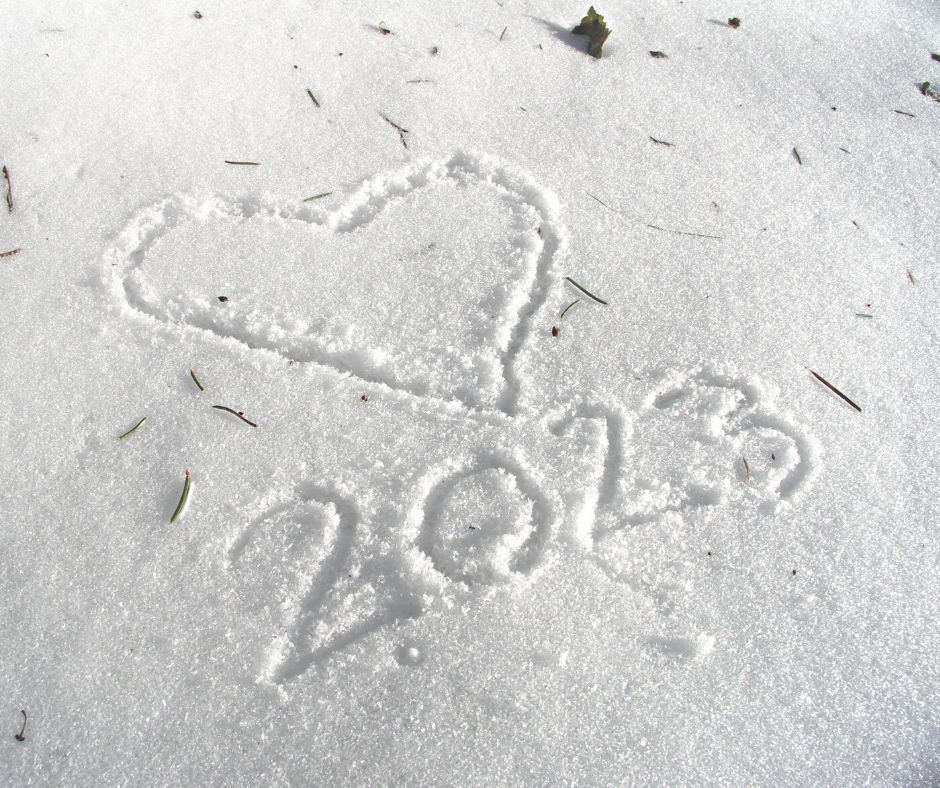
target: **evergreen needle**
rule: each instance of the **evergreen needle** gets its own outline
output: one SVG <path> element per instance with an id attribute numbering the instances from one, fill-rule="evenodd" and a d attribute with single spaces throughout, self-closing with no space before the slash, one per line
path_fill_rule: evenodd
<path id="1" fill-rule="evenodd" d="M 578 303 L 580 303 L 581 299 L 576 299 L 576 300 L 567 305 L 560 315 L 560 319 L 564 319 L 564 318 L 568 311 L 572 308 Z"/>
<path id="2" fill-rule="evenodd" d="M 131 435 L 149 418 L 145 415 L 142 419 L 129 430 L 118 437 L 117 440 L 123 440 Z"/>
<path id="3" fill-rule="evenodd" d="M 172 524 L 183 514 L 186 508 L 191 488 L 191 474 L 189 469 L 186 469 L 183 490 L 178 504 L 169 522 Z"/>
<path id="4" fill-rule="evenodd" d="M 604 305 L 608 305 L 608 302 L 596 296 L 570 277 L 565 277 L 565 279 L 578 289 L 595 301 Z"/>

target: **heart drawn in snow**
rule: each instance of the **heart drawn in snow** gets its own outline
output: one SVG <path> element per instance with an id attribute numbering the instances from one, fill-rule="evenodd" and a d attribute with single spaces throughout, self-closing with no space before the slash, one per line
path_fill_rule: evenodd
<path id="1" fill-rule="evenodd" d="M 514 365 L 529 332 L 531 319 L 543 301 L 566 234 L 559 220 L 558 200 L 523 172 L 487 156 L 459 153 L 447 160 L 420 161 L 365 181 L 333 210 L 257 196 L 174 195 L 135 213 L 104 255 L 104 269 L 120 311 L 173 325 L 192 327 L 300 362 L 315 362 L 415 395 L 458 400 L 469 406 L 512 411 L 519 391 Z"/>

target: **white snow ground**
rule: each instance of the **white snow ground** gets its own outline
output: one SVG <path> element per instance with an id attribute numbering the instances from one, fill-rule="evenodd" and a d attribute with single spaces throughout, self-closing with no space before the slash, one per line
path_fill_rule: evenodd
<path id="1" fill-rule="evenodd" d="M 568 32 L 587 7 L 563 2 L 384 3 L 214 2 L 191 4 L 0 2 L 0 160 L 12 177 L 14 207 L 0 221 L 0 274 L 0 781 L 4 784 L 936 784 L 940 779 L 940 463 L 937 459 L 940 106 L 916 86 L 940 78 L 940 13 L 935 2 L 648 2 L 600 4 L 613 32 L 598 62 Z M 194 484 L 185 514 L 170 525 L 188 467 Z M 810 376 L 813 369 L 862 406 L 859 414 Z M 210 405 L 241 410 L 256 428 Z M 591 302 L 566 276 L 610 303 Z"/>

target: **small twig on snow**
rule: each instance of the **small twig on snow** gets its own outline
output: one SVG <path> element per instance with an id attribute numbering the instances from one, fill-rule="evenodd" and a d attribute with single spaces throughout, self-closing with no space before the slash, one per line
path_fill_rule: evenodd
<path id="1" fill-rule="evenodd" d="M 252 427 L 257 427 L 258 425 L 245 417 L 243 412 L 234 410 L 228 407 L 220 405 L 213 405 L 212 408 L 224 411 L 234 415 L 247 424 Z"/>
<path id="2" fill-rule="evenodd" d="M 862 408 L 850 399 L 850 398 L 813 370 L 810 370 L 811 374 L 820 382 L 841 398 L 852 407 L 859 412 L 862 412 Z"/>

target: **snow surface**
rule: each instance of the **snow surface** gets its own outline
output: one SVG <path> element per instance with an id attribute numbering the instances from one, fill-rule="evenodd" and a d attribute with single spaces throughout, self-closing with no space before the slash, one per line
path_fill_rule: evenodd
<path id="1" fill-rule="evenodd" d="M 0 2 L 0 161 L 11 173 L 14 209 L 0 215 L 0 257 L 0 595 L 0 784 L 937 784 L 940 780 L 940 419 L 938 311 L 940 106 L 916 86 L 940 80 L 940 14 L 934 1 L 613 3 L 599 6 L 613 32 L 599 61 L 569 31 L 587 8 L 566 2 L 258 3 L 183 4 Z M 187 468 L 193 476 L 188 509 L 171 525 Z M 815 370 L 862 407 L 859 413 L 811 376 Z M 567 276 L 609 303 L 592 301 Z"/>

